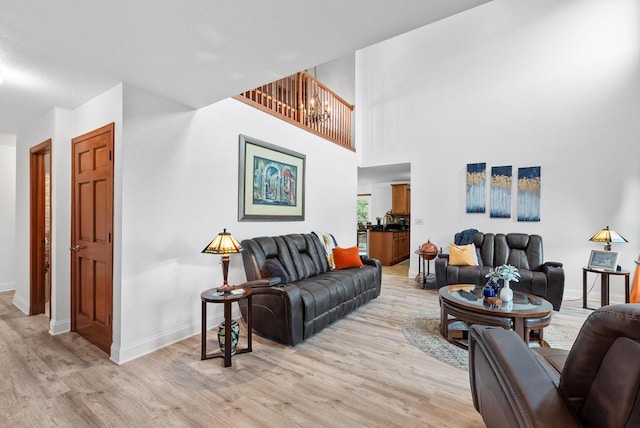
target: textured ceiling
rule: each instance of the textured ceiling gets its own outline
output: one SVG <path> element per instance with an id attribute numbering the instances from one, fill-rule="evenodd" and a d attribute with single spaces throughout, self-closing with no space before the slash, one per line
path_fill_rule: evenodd
<path id="1" fill-rule="evenodd" d="M 73 109 L 120 82 L 132 84 L 195 108 L 201 107 L 278 78 L 342 56 L 378 42 L 487 2 L 489 0 L 405 0 L 398 2 L 383 0 L 286 0 L 269 1 L 191 0 L 184 2 L 165 0 L 106 1 L 90 0 L 53 1 L 49 0 L 0 0 L 0 76 L 4 81 L 0 86 L 0 133 L 16 133 L 33 119 L 54 107 Z"/>

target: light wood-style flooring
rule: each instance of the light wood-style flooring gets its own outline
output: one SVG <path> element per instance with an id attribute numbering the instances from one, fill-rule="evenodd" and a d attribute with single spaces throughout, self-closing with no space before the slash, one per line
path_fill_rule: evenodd
<path id="1" fill-rule="evenodd" d="M 13 292 L 0 293 L 0 426 L 23 427 L 402 427 L 482 427 L 482 420 L 473 407 L 469 390 L 468 374 L 429 357 L 406 341 L 401 329 L 404 319 L 415 311 L 438 308 L 437 292 L 423 289 L 412 279 L 384 274 L 382 295 L 312 338 L 293 348 L 282 346 L 254 335 L 254 352 L 233 357 L 233 367 L 223 368 L 221 359 L 200 361 L 200 335 L 195 336 L 120 366 L 109 361 L 106 355 L 73 332 L 53 337 L 47 333 L 48 319 L 44 316 L 27 317 L 12 305 Z M 590 311 L 581 309 L 580 302 L 567 302 L 560 313 L 554 313 L 553 323 L 574 335 Z M 210 334 L 210 350 L 218 344 L 213 330 Z"/>

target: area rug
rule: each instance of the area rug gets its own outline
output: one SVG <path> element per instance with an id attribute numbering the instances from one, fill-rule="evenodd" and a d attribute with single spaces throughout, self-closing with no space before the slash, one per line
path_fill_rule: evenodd
<path id="1" fill-rule="evenodd" d="M 412 314 L 403 324 L 403 332 L 407 340 L 412 344 L 423 351 L 430 356 L 454 367 L 468 371 L 468 351 L 461 348 L 447 341 L 440 333 L 440 309 L 435 310 L 426 310 Z M 544 329 L 544 338 L 553 348 L 569 349 L 575 338 L 560 328 L 551 325 Z"/>

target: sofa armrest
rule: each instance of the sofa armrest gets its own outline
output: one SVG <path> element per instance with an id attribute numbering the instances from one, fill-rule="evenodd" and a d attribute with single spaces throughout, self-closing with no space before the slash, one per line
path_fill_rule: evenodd
<path id="1" fill-rule="evenodd" d="M 547 278 L 547 292 L 545 299 L 552 303 L 554 310 L 559 311 L 561 306 L 564 292 L 564 288 L 565 276 L 563 268 L 555 266 L 545 263 L 542 269 Z"/>
<path id="2" fill-rule="evenodd" d="M 279 277 L 266 277 L 261 279 L 250 281 L 245 282 L 245 283 L 233 286 L 234 289 L 243 288 L 248 288 L 269 287 L 274 286 L 280 284 L 283 280 Z"/>
<path id="3" fill-rule="evenodd" d="M 550 261 L 543 263 L 543 269 L 547 267 L 563 268 L 563 263 L 559 262 Z"/>
<path id="4" fill-rule="evenodd" d="M 439 254 L 435 261 L 435 268 L 436 284 L 437 290 L 447 285 L 447 274 L 449 255 L 447 254 Z"/>
<path id="5" fill-rule="evenodd" d="M 525 343 L 515 332 L 496 327 L 473 325 L 470 330 L 469 347 L 469 372 L 472 396 L 474 405 L 483 418 L 487 426 L 494 427 L 580 427 L 579 421 L 567 404 L 547 370 Z"/>

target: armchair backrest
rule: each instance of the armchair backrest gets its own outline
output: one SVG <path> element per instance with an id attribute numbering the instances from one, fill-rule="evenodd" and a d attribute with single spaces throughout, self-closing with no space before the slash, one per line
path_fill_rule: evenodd
<path id="1" fill-rule="evenodd" d="M 497 234 L 477 232 L 474 239 L 474 244 L 478 250 L 479 257 L 482 261 L 482 265 L 495 267 L 504 264 L 511 264 L 519 269 L 534 270 L 541 270 L 544 262 L 543 257 L 543 246 L 542 237 L 538 235 L 532 235 L 521 233 Z"/>
<path id="2" fill-rule="evenodd" d="M 559 388 L 585 427 L 625 427 L 640 426 L 640 336 L 640 304 L 621 304 L 602 307 L 590 314 L 580 331 L 568 356 L 560 380 Z"/>

